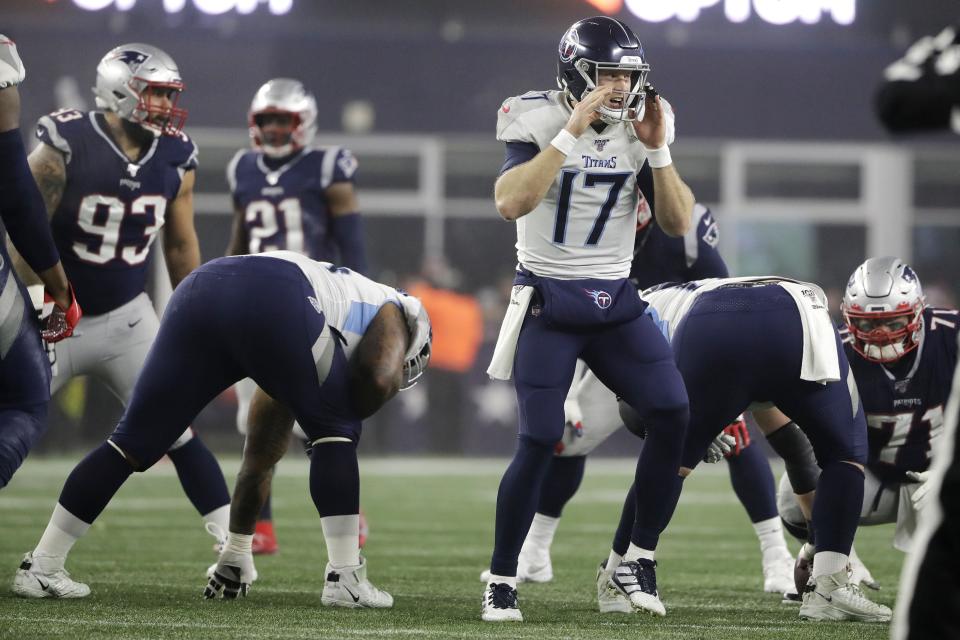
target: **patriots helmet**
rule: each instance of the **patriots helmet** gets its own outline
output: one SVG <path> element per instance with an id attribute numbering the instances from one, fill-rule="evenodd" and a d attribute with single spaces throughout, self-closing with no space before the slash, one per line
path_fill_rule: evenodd
<path id="1" fill-rule="evenodd" d="M 93 89 L 97 107 L 116 113 L 122 119 L 139 124 L 156 135 L 176 135 L 181 131 L 188 112 L 177 106 L 184 85 L 176 63 L 166 52 L 152 45 L 140 43 L 131 43 L 116 47 L 107 53 L 98 64 L 96 72 L 96 83 Z M 165 92 L 167 100 L 159 103 L 149 97 L 158 90 Z"/>
<path id="2" fill-rule="evenodd" d="M 249 133 L 253 147 L 271 157 L 282 157 L 310 145 L 316 133 L 317 104 L 314 96 L 308 92 L 300 81 L 287 78 L 275 78 L 268 81 L 259 88 L 252 101 L 248 115 Z M 289 126 L 287 130 L 266 132 L 264 128 L 270 114 L 289 115 Z"/>
<path id="3" fill-rule="evenodd" d="M 403 378 L 400 389 L 405 390 L 413 387 L 426 370 L 432 353 L 432 330 L 429 317 L 421 301 L 415 297 L 400 291 L 400 306 L 404 313 L 410 335 L 410 343 L 404 358 L 403 373 Z"/>
<path id="4" fill-rule="evenodd" d="M 557 81 L 560 88 L 566 91 L 574 101 L 579 101 L 598 86 L 599 72 L 612 70 L 629 71 L 631 75 L 630 90 L 624 93 L 619 109 L 603 105 L 598 109 L 603 121 L 609 124 L 633 119 L 639 116 L 646 95 L 645 86 L 650 67 L 646 61 L 641 43 L 631 29 L 621 21 L 610 17 L 599 16 L 578 21 L 567 30 L 560 41 L 557 68 Z"/>
<path id="5" fill-rule="evenodd" d="M 925 300 L 918 276 L 911 267 L 896 257 L 869 258 L 855 270 L 847 284 L 841 307 L 852 341 L 853 348 L 867 360 L 884 363 L 894 362 L 917 347 L 923 330 L 922 313 L 925 306 Z"/>

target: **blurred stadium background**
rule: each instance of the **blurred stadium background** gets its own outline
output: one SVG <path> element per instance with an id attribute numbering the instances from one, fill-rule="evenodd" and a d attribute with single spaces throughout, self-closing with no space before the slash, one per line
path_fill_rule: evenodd
<path id="1" fill-rule="evenodd" d="M 558 39 L 573 20 L 604 12 L 631 23 L 645 46 L 654 85 L 675 105 L 679 125 L 673 158 L 700 201 L 713 208 L 721 228 L 721 249 L 734 274 L 778 274 L 816 281 L 831 293 L 835 313 L 848 273 L 868 255 L 896 254 L 913 262 L 933 304 L 956 307 L 960 288 L 960 155 L 947 135 L 892 142 L 876 122 L 871 101 L 883 69 L 921 35 L 934 34 L 958 16 L 953 0 L 906 3 L 899 0 L 485 0 L 481 2 L 426 0 L 2 0 L 3 32 L 15 38 L 30 73 L 22 90 L 24 132 L 42 115 L 61 107 L 91 108 L 95 65 L 109 47 L 140 40 L 160 46 L 177 60 L 187 86 L 180 104 L 190 110 L 186 128 L 201 148 L 195 204 L 203 259 L 221 256 L 228 242 L 231 208 L 224 170 L 235 150 L 247 145 L 246 112 L 255 89 L 271 76 L 300 78 L 319 97 L 319 144 L 341 144 L 353 150 L 361 163 L 357 183 L 375 279 L 429 289 L 450 316 L 437 325 L 439 352 L 425 381 L 368 424 L 361 449 L 364 454 L 427 453 L 505 454 L 513 449 L 516 418 L 512 387 L 485 377 L 514 266 L 514 226 L 501 221 L 492 205 L 492 186 L 502 160 L 502 146 L 494 140 L 495 112 L 504 98 L 533 89 L 553 89 Z M 80 380 L 58 394 L 48 434 L 33 455 L 83 448 L 113 429 L 120 405 L 98 383 Z M 198 418 L 196 425 L 216 450 L 239 453 L 232 395 L 228 392 Z M 604 448 L 622 453 L 627 441 L 614 438 Z"/>

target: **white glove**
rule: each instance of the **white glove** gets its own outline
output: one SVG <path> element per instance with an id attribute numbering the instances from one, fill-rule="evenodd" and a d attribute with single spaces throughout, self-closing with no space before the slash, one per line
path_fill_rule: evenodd
<path id="1" fill-rule="evenodd" d="M 10 39 L 0 33 L 0 89 L 18 85 L 25 79 L 25 68 L 18 54 L 15 43 Z"/>
<path id="2" fill-rule="evenodd" d="M 565 424 L 577 428 L 582 428 L 583 414 L 577 398 L 568 395 L 564 402 L 564 414 Z"/>
<path id="3" fill-rule="evenodd" d="M 714 463 L 718 462 L 724 458 L 726 454 L 733 450 L 736 445 L 736 438 L 723 432 L 721 432 L 709 446 L 703 460 L 708 463 Z"/>
<path id="4" fill-rule="evenodd" d="M 910 487 L 909 493 L 911 501 L 915 510 L 919 513 L 934 499 L 935 494 L 930 492 L 931 486 L 929 480 L 931 471 L 927 471 L 919 472 L 910 471 L 906 473 L 907 478 L 918 484 L 914 487 Z"/>
<path id="5" fill-rule="evenodd" d="M 221 553 L 217 563 L 214 567 L 202 596 L 207 599 L 214 599 L 221 595 L 223 599 L 236 599 L 238 595 L 246 596 L 252 583 L 257 577 L 252 554 L 250 551 L 240 552 L 233 549 L 228 545 Z"/>

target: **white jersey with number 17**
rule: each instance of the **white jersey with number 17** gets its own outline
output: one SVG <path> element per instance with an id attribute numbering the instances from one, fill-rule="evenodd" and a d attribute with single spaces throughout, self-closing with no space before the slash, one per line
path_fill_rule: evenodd
<path id="1" fill-rule="evenodd" d="M 537 275 L 560 279 L 616 279 L 628 277 L 632 258 L 639 199 L 636 177 L 647 157 L 643 144 L 638 140 L 630 123 L 620 122 L 603 128 L 599 133 L 591 126 L 582 134 L 546 195 L 533 211 L 517 220 L 517 247 L 519 263 Z M 504 142 L 522 142 L 535 144 L 542 152 L 565 125 L 572 111 L 563 92 L 542 90 L 506 99 L 498 113 L 497 139 Z M 669 144 L 673 141 L 673 112 L 664 100 Z"/>

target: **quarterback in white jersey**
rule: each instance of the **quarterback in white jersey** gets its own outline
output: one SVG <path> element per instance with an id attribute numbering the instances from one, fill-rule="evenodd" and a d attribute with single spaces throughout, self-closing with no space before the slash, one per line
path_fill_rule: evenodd
<path id="1" fill-rule="evenodd" d="M 529 214 L 517 219 L 517 239 L 518 261 L 537 275 L 563 279 L 592 278 L 613 279 L 627 277 L 633 256 L 636 216 L 641 197 L 637 187 L 637 175 L 647 160 L 648 151 L 638 137 L 632 122 L 620 121 L 598 129 L 587 127 L 563 161 L 558 180 L 552 182 L 542 200 Z M 570 119 L 573 109 L 566 92 L 554 90 L 528 93 L 506 100 L 498 113 L 497 140 L 509 143 L 531 143 L 539 150 L 550 148 L 551 141 Z M 666 145 L 674 142 L 674 116 L 668 102 L 662 101 Z"/>
<path id="2" fill-rule="evenodd" d="M 629 281 L 639 197 L 635 175 L 645 162 L 651 165 L 657 200 L 657 223 L 670 235 L 681 236 L 690 228 L 694 198 L 672 164 L 668 145 L 673 139 L 673 114 L 646 81 L 650 69 L 638 38 L 624 23 L 606 16 L 577 21 L 560 39 L 557 68 L 558 91 L 528 93 L 503 102 L 498 113 L 497 138 L 506 144 L 506 159 L 495 185 L 495 206 L 504 219 L 517 222 L 518 267 L 513 293 L 488 373 L 494 378 L 514 380 L 519 406 L 519 435 L 517 451 L 501 482 L 498 497 L 494 548 L 481 616 L 484 621 L 522 621 L 517 601 L 516 580 L 519 551 L 534 514 L 541 487 L 564 427 L 563 404 L 579 358 L 649 421 L 653 435 L 637 468 L 637 482 L 662 489 L 644 493 L 636 509 L 657 524 L 638 530 L 638 544 L 653 551 L 669 517 L 666 497 L 679 486 L 678 472 L 683 431 L 688 416 L 687 397 L 668 346 L 653 324 Z M 653 579 L 637 577 L 633 584 L 654 585 L 633 600 L 634 606 L 663 614 Z M 641 570 L 653 574 L 652 562 Z"/>

